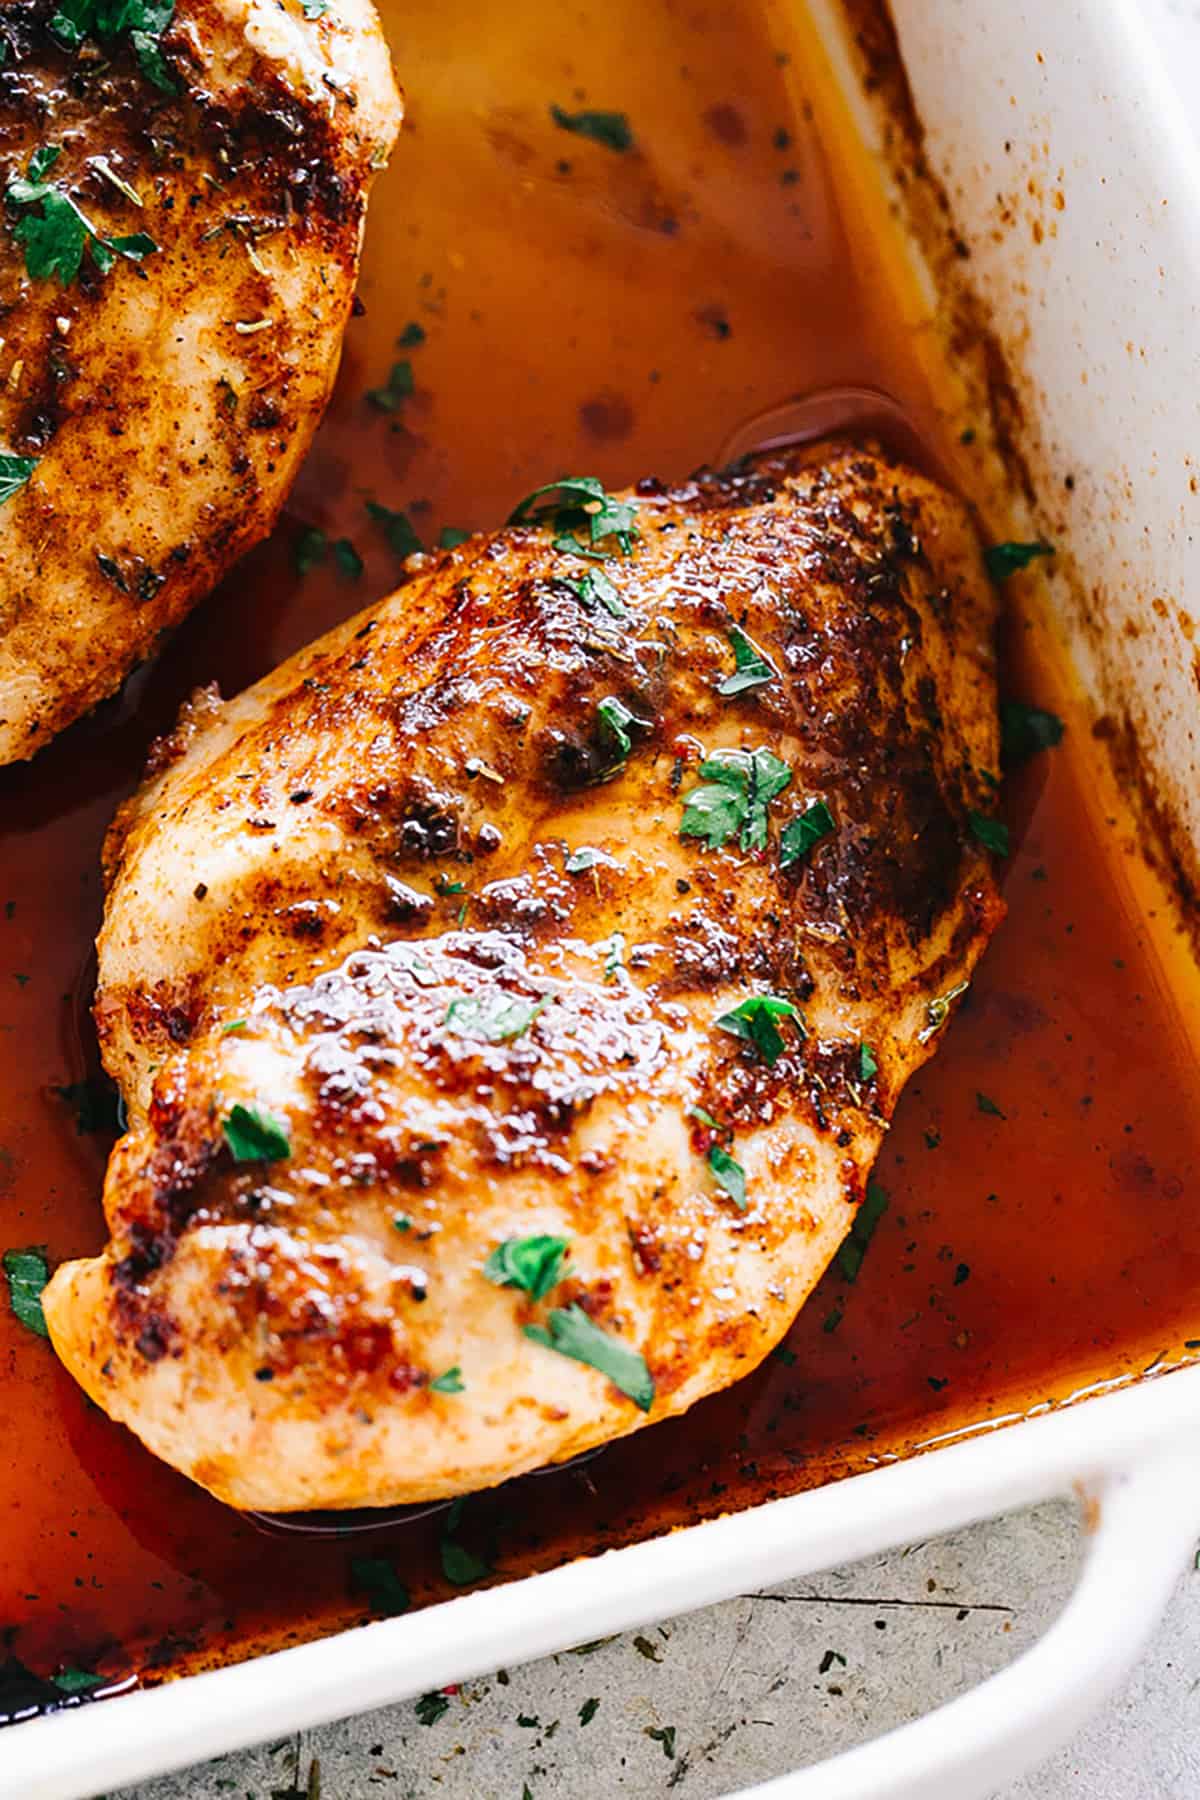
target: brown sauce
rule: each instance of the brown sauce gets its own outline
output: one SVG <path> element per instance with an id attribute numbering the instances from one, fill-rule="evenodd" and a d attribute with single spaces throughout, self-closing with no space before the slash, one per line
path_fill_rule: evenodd
<path id="1" fill-rule="evenodd" d="M 394 586 L 397 565 L 364 500 L 405 510 L 427 543 L 443 528 L 495 525 L 526 490 L 568 468 L 621 484 L 649 471 L 672 477 L 717 454 L 745 422 L 794 395 L 851 384 L 892 394 L 935 465 L 957 468 L 889 290 L 843 231 L 841 197 L 812 122 L 830 107 L 801 42 L 778 43 L 754 9 L 627 1 L 568 14 L 528 0 L 497 9 L 408 0 L 383 10 L 410 107 L 406 133 L 374 200 L 361 290 L 367 313 L 351 325 L 336 399 L 280 527 L 122 696 L 26 767 L 0 771 L 0 1246 L 45 1245 L 52 1261 L 97 1250 L 105 1238 L 97 1202 L 109 1136 L 79 1131 L 59 1089 L 96 1071 L 87 1007 L 100 907 L 99 844 L 116 801 L 135 782 L 145 748 L 193 684 L 215 678 L 231 693 L 332 621 Z M 909 1088 L 877 1171 L 891 1199 L 855 1285 L 831 1271 L 779 1353 L 739 1387 L 586 1463 L 470 1500 L 455 1537 L 507 1577 L 851 1472 L 930 1441 L 1180 1356 L 1200 1327 L 1200 1134 L 1192 1054 L 1180 1021 L 1197 975 L 1180 948 L 1149 941 L 1146 911 L 1162 902 L 1124 838 L 1128 827 L 1084 723 L 1059 693 L 1044 645 L 1012 597 L 1006 689 L 1068 713 L 1065 745 L 1027 765 L 1006 790 L 1015 848 L 1004 880 L 1010 913 L 935 1061 Z M 440 1598 L 443 1513 L 349 1538 L 264 1533 L 159 1464 L 85 1400 L 47 1349 L 0 1308 L 0 1653 L 45 1676 L 65 1665 L 152 1678 L 324 1633 L 369 1615 L 350 1559 L 388 1557 L 416 1603 Z M 624 109 L 636 146 L 624 154 L 552 126 L 548 106 Z M 356 581 L 327 563 L 298 578 L 293 545 L 305 524 L 354 541 L 367 566 Z M 363 398 L 407 357 L 415 391 L 390 413 Z M 425 341 L 396 348 L 411 320 Z"/>

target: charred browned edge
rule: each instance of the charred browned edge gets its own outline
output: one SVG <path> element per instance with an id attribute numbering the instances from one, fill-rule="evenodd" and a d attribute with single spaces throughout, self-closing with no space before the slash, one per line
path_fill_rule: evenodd
<path id="1" fill-rule="evenodd" d="M 926 159 L 924 127 L 915 103 L 888 0 L 840 0 L 857 56 L 863 85 L 876 102 L 890 172 L 901 197 L 907 225 L 935 275 L 947 341 L 961 372 L 973 378 L 981 414 L 988 419 L 1008 487 L 1037 511 L 1036 482 L 1024 447 L 1029 430 L 1013 369 L 1013 352 L 995 328 L 987 301 L 971 285 L 969 245 L 944 186 Z M 1166 805 L 1145 765 L 1132 719 L 1119 709 L 1106 712 L 1095 732 L 1143 827 L 1138 851 L 1166 883 L 1195 956 L 1200 959 L 1200 851 Z M 1088 623 L 1095 609 L 1079 574 L 1061 559 L 1056 578 L 1074 584 L 1078 617 Z"/>

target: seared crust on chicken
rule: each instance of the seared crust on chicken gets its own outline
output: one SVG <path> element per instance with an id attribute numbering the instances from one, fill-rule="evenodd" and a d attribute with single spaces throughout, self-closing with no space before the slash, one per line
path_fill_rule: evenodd
<path id="1" fill-rule="evenodd" d="M 0 506 L 0 764 L 32 755 L 49 737 L 107 696 L 235 560 L 271 529 L 331 390 L 353 294 L 367 193 L 397 134 L 401 104 L 371 0 L 340 0 L 323 11 L 300 0 L 182 0 L 157 34 L 137 28 L 171 13 L 162 0 L 129 0 L 125 7 L 86 0 L 0 4 L 0 177 L 5 195 L 0 230 L 0 457 L 21 484 Z"/>
<path id="2" fill-rule="evenodd" d="M 628 554 L 588 561 L 555 524 L 518 526 L 415 563 L 410 583 L 228 703 L 201 694 L 112 832 L 96 1017 L 133 1122 L 111 1161 L 104 1199 L 113 1240 L 103 1256 L 59 1269 L 43 1300 L 57 1352 L 98 1403 L 173 1464 L 234 1505 L 272 1509 L 382 1505 L 464 1492 L 566 1457 L 680 1410 L 753 1368 L 781 1337 L 850 1225 L 905 1078 L 928 1056 L 1003 909 L 969 813 L 988 811 L 997 756 L 992 594 L 965 509 L 925 479 L 868 451 L 824 446 L 631 496 L 638 532 Z"/>

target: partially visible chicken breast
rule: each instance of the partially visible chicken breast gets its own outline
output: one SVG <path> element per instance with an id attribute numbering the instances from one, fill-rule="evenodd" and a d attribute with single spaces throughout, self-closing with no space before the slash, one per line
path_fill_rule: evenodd
<path id="1" fill-rule="evenodd" d="M 977 822 L 991 807 L 997 757 L 992 595 L 965 509 L 925 479 L 866 451 L 824 447 L 666 490 L 654 483 L 577 515 L 521 525 L 424 560 L 401 592 L 346 624 L 228 704 L 200 694 L 112 833 L 97 1012 L 105 1054 L 128 1099 L 132 1127 L 113 1153 L 104 1197 L 113 1240 L 103 1256 L 59 1269 L 43 1301 L 57 1352 L 100 1405 L 169 1461 L 233 1504 L 273 1509 L 382 1505 L 471 1490 L 572 1454 L 680 1410 L 748 1371 L 778 1342 L 850 1225 L 905 1078 L 930 1054 L 1002 910 Z"/>
<path id="2" fill-rule="evenodd" d="M 399 128 L 400 100 L 371 0 L 178 0 L 133 0 L 123 8 L 82 0 L 36 0 L 0 13 L 0 187 L 0 585 L 0 764 L 25 757 L 108 694 L 237 558 L 270 530 L 327 401 L 353 296 L 367 191 Z"/>

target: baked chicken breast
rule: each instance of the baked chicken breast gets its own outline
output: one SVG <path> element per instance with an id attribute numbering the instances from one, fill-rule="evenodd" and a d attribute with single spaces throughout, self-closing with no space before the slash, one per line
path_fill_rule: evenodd
<path id="1" fill-rule="evenodd" d="M 371 0 L 133 0 L 34 0 L 0 7 L 0 300 L 0 764 L 25 757 L 107 695 L 243 552 L 270 530 L 326 404 L 353 295 L 367 192 L 400 127 L 400 100 Z"/>
<path id="2" fill-rule="evenodd" d="M 1002 910 L 979 831 L 997 765 L 993 597 L 964 507 L 925 479 L 866 450 L 824 446 L 617 497 L 574 483 L 523 509 L 523 523 L 413 563 L 409 583 L 229 702 L 200 693 L 112 831 L 96 1016 L 131 1118 L 106 1177 L 107 1251 L 58 1270 L 43 1300 L 56 1351 L 98 1404 L 171 1463 L 233 1505 L 274 1510 L 382 1505 L 456 1494 L 559 1460 L 681 1410 L 752 1369 L 779 1340 L 849 1227 L 905 1079 L 930 1053 Z"/>

